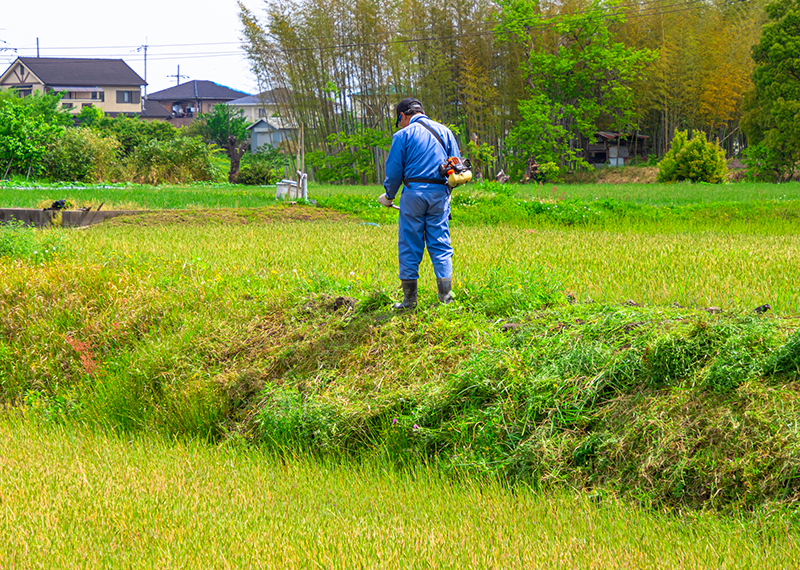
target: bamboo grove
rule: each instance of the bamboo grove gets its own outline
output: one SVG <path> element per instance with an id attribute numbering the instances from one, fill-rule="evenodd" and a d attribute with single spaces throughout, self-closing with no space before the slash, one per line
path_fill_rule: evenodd
<path id="1" fill-rule="evenodd" d="M 765 17 L 763 0 L 390 0 L 265 0 L 263 14 L 257 14 L 239 3 L 245 49 L 262 92 L 281 93 L 282 114 L 305 126 L 305 149 L 313 166 L 329 180 L 372 182 L 382 180 L 384 160 L 394 126 L 392 107 L 402 97 L 414 96 L 423 101 L 428 116 L 454 127 L 463 149 L 488 177 L 510 165 L 509 135 L 520 120 L 520 103 L 533 94 L 532 73 L 547 84 L 549 69 L 529 68 L 536 55 L 555 53 L 578 40 L 573 28 L 563 25 L 602 10 L 601 22 L 609 48 L 616 45 L 652 55 L 640 61 L 641 72 L 628 75 L 624 86 L 631 100 L 624 124 L 601 113 L 592 119 L 595 128 L 634 131 L 649 136 L 651 155 L 662 156 L 677 130 L 698 129 L 718 137 L 731 157 L 747 143 L 739 128 L 744 97 L 752 88 L 752 46 L 757 43 Z M 615 67 L 612 50 L 609 68 Z"/>

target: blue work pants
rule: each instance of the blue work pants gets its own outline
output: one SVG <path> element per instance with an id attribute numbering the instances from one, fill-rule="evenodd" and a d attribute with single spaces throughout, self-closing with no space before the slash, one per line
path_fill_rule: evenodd
<path id="1" fill-rule="evenodd" d="M 436 278 L 452 278 L 452 264 L 453 251 L 449 232 L 450 192 L 446 186 L 441 186 L 441 190 L 437 189 L 416 190 L 404 188 L 401 196 L 399 222 L 399 276 L 401 280 L 416 280 L 419 276 L 418 270 L 426 246 L 433 265 Z"/>

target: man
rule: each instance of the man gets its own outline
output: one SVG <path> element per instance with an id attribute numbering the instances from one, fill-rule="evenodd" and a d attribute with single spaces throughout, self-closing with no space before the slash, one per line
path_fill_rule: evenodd
<path id="1" fill-rule="evenodd" d="M 405 185 L 399 210 L 399 273 L 404 297 L 402 302 L 394 304 L 396 310 L 412 309 L 416 306 L 418 271 L 426 245 L 437 278 L 438 300 L 444 304 L 452 302 L 451 288 L 453 251 L 449 233 L 450 189 L 438 170 L 440 165 L 450 157 L 460 157 L 457 140 L 447 127 L 431 120 L 425 115 L 422 105 L 416 98 L 402 99 L 396 107 L 398 132 L 394 134 L 386 166 L 385 193 L 378 200 L 383 205 L 391 208 L 401 184 Z"/>

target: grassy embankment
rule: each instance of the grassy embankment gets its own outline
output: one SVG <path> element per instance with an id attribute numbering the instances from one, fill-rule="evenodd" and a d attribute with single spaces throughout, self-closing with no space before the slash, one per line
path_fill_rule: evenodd
<path id="1" fill-rule="evenodd" d="M 83 232 L 7 232 L 2 239 L 16 245 L 0 263 L 0 372 L 4 400 L 53 421 L 70 420 L 122 430 L 151 430 L 217 441 L 245 439 L 275 449 L 360 456 L 391 464 L 431 464 L 458 475 L 488 474 L 545 486 L 568 486 L 629 495 L 646 504 L 791 514 L 800 489 L 798 413 L 800 409 L 800 296 L 796 287 L 800 241 L 795 229 L 800 186 L 781 185 L 779 195 L 763 198 L 776 187 L 721 186 L 732 197 L 724 203 L 709 199 L 707 186 L 673 185 L 676 205 L 667 207 L 663 188 L 621 188 L 617 199 L 589 200 L 595 188 L 564 188 L 582 200 L 535 200 L 521 187 L 519 197 L 465 191 L 454 201 L 457 303 L 438 309 L 428 268 L 420 310 L 395 316 L 386 307 L 397 294 L 395 229 L 390 211 L 370 208 L 373 196 L 339 188 L 315 189 L 320 202 L 363 218 L 318 220 L 324 211 L 303 206 L 226 212 L 221 223 L 201 213 L 168 213 L 118 220 Z M 269 203 L 262 190 L 224 188 L 183 195 L 188 204 L 234 203 L 237 190 Z M 114 188 L 104 190 L 107 204 L 133 204 L 130 195 L 117 201 Z M 290 212 L 293 223 L 265 223 Z M 752 309 L 766 302 L 774 310 L 756 315 Z M 636 192 L 644 196 L 639 202 L 623 198 Z M 143 208 L 149 191 L 139 188 Z"/>

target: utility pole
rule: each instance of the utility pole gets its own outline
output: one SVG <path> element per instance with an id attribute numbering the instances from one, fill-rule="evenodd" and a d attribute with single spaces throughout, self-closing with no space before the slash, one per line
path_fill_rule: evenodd
<path id="1" fill-rule="evenodd" d="M 144 97 L 146 100 L 147 94 L 147 51 L 149 46 L 147 42 L 147 37 L 145 43 L 134 51 L 139 52 L 143 51 L 144 57 L 144 78 L 145 82 L 144 91 Z"/>
<path id="2" fill-rule="evenodd" d="M 177 74 L 175 75 L 169 75 L 166 77 L 175 77 L 176 79 L 176 85 L 180 85 L 180 79 L 183 78 L 188 78 L 188 76 L 180 74 L 180 66 L 178 63 L 177 70 Z"/>
<path id="3" fill-rule="evenodd" d="M 36 40 L 37 54 L 37 58 L 41 57 L 40 56 L 39 45 L 39 39 L 37 36 Z"/>

